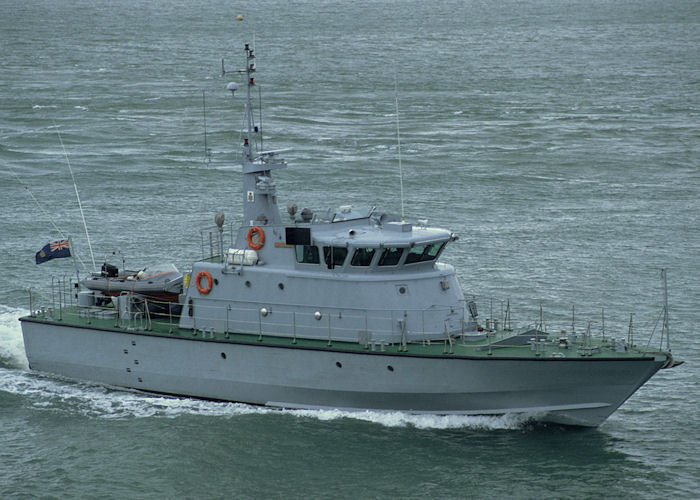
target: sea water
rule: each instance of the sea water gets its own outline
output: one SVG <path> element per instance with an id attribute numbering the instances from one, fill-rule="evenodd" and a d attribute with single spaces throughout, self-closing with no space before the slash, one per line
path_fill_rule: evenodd
<path id="1" fill-rule="evenodd" d="M 3 0 L 0 22 L 0 167 L 2 175 L 0 325 L 0 498 L 249 498 L 254 497 L 625 498 L 694 498 L 700 486 L 699 368 L 700 234 L 700 6 L 696 1 L 404 1 L 194 2 L 173 1 L 65 2 Z M 281 207 L 292 202 L 319 212 L 344 204 L 378 207 L 454 231 L 459 237 L 440 259 L 455 266 L 466 295 L 492 298 L 496 316 L 509 300 L 514 325 L 538 322 L 540 305 L 548 325 L 570 329 L 572 305 L 577 329 L 601 335 L 604 309 L 606 335 L 627 338 L 631 314 L 636 342 L 658 344 L 663 297 L 659 269 L 668 268 L 671 348 L 684 365 L 659 373 L 600 427 L 586 430 L 534 425 L 519 417 L 417 416 L 398 412 L 282 411 L 244 405 L 145 395 L 28 371 L 18 318 L 29 311 L 29 288 L 35 300 L 51 305 L 51 280 L 75 273 L 70 258 L 34 265 L 34 253 L 62 234 L 71 236 L 82 275 L 105 261 L 134 268 L 169 262 L 186 271 L 201 254 L 201 228 L 211 227 L 218 210 L 235 226 L 241 222 L 239 150 L 243 101 L 224 90 L 239 75 L 220 73 L 241 68 L 244 42 L 255 46 L 264 149 L 293 148 L 288 169 L 275 174 Z M 402 200 L 397 145 L 397 104 L 401 142 Z M 210 161 L 204 161 L 204 101 Z"/>

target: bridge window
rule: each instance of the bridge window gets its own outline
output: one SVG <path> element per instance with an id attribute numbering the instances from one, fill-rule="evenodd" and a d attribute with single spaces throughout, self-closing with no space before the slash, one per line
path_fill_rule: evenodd
<path id="1" fill-rule="evenodd" d="M 445 244 L 433 243 L 434 244 L 421 245 L 417 245 L 410 249 L 405 262 L 407 264 L 430 261 L 434 260 L 437 256 L 444 245 Z"/>
<path id="2" fill-rule="evenodd" d="M 393 266 L 397 265 L 400 260 L 401 256 L 403 252 L 403 248 L 390 247 L 384 249 L 378 263 L 379 266 Z"/>
<path id="3" fill-rule="evenodd" d="M 319 264 L 320 260 L 318 247 L 309 245 L 295 245 L 296 259 L 299 264 L 300 263 Z"/>
<path id="4" fill-rule="evenodd" d="M 325 246 L 327 247 L 323 247 L 324 259 L 329 269 L 332 269 L 337 266 L 342 266 L 348 253 L 347 247 L 329 247 Z"/>
<path id="5" fill-rule="evenodd" d="M 354 253 L 351 262 L 351 266 L 369 266 L 375 253 L 375 248 L 357 248 Z"/>

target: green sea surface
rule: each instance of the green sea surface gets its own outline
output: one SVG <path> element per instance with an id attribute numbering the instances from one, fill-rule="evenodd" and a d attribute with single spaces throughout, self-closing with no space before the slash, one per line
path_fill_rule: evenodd
<path id="1" fill-rule="evenodd" d="M 0 291 L 0 498 L 697 498 L 700 487 L 699 355 L 700 237 L 700 4 L 696 1 L 407 1 L 331 0 L 241 2 L 0 0 L 0 193 L 5 207 L 0 213 L 2 287 Z M 459 236 L 440 259 L 455 266 L 465 294 L 510 301 L 514 324 L 537 322 L 541 305 L 548 324 L 569 328 L 574 304 L 577 328 L 600 334 L 603 308 L 607 336 L 627 336 L 631 313 L 637 341 L 659 334 L 662 303 L 660 268 L 668 268 L 672 351 L 685 365 L 659 373 L 596 430 L 535 425 L 517 417 L 469 417 L 370 412 L 274 410 L 245 405 L 145 395 L 28 371 L 18 317 L 29 312 L 29 287 L 37 300 L 51 301 L 51 279 L 73 274 L 70 258 L 35 266 L 34 253 L 62 234 L 72 238 L 81 274 L 106 261 L 133 268 L 170 262 L 187 271 L 202 252 L 201 228 L 212 228 L 218 210 L 233 224 L 241 223 L 239 148 L 244 103 L 224 89 L 237 75 L 220 73 L 242 67 L 244 43 L 255 44 L 264 149 L 290 148 L 288 169 L 275 174 L 281 207 L 292 202 L 319 212 L 338 205 L 373 206 L 401 213 L 395 110 L 399 103 L 405 218 L 447 228 Z M 207 143 L 212 161 L 205 161 L 203 95 L 206 101 Z M 86 235 L 70 169 L 74 175 L 90 237 Z"/>

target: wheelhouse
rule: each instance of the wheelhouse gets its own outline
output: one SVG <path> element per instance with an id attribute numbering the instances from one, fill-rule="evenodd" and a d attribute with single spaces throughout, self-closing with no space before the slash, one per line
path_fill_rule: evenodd
<path id="1" fill-rule="evenodd" d="M 446 230 L 425 227 L 399 222 L 382 222 L 382 216 L 372 218 L 372 214 L 359 218 L 332 218 L 307 224 L 302 227 L 287 228 L 287 244 L 294 246 L 294 254 L 297 265 L 307 269 L 311 266 L 330 270 L 354 272 L 370 271 L 374 272 L 412 270 L 423 268 L 431 268 L 439 258 L 448 242 L 457 238 Z"/>

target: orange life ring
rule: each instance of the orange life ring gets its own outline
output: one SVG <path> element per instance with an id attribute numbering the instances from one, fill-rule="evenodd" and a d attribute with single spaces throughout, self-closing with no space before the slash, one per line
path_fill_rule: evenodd
<path id="1" fill-rule="evenodd" d="M 196 276 L 195 281 L 196 287 L 200 294 L 206 295 L 211 291 L 213 286 L 213 282 L 212 277 L 210 273 L 202 269 Z M 202 277 L 206 277 L 207 281 L 207 286 L 203 288 L 200 282 Z"/>
<path id="2" fill-rule="evenodd" d="M 249 229 L 247 236 L 247 241 L 250 248 L 254 250 L 258 250 L 262 248 L 264 244 L 265 239 L 265 235 L 262 229 L 258 226 L 254 226 Z M 253 239 L 256 234 L 258 235 L 258 241 L 254 243 Z"/>

